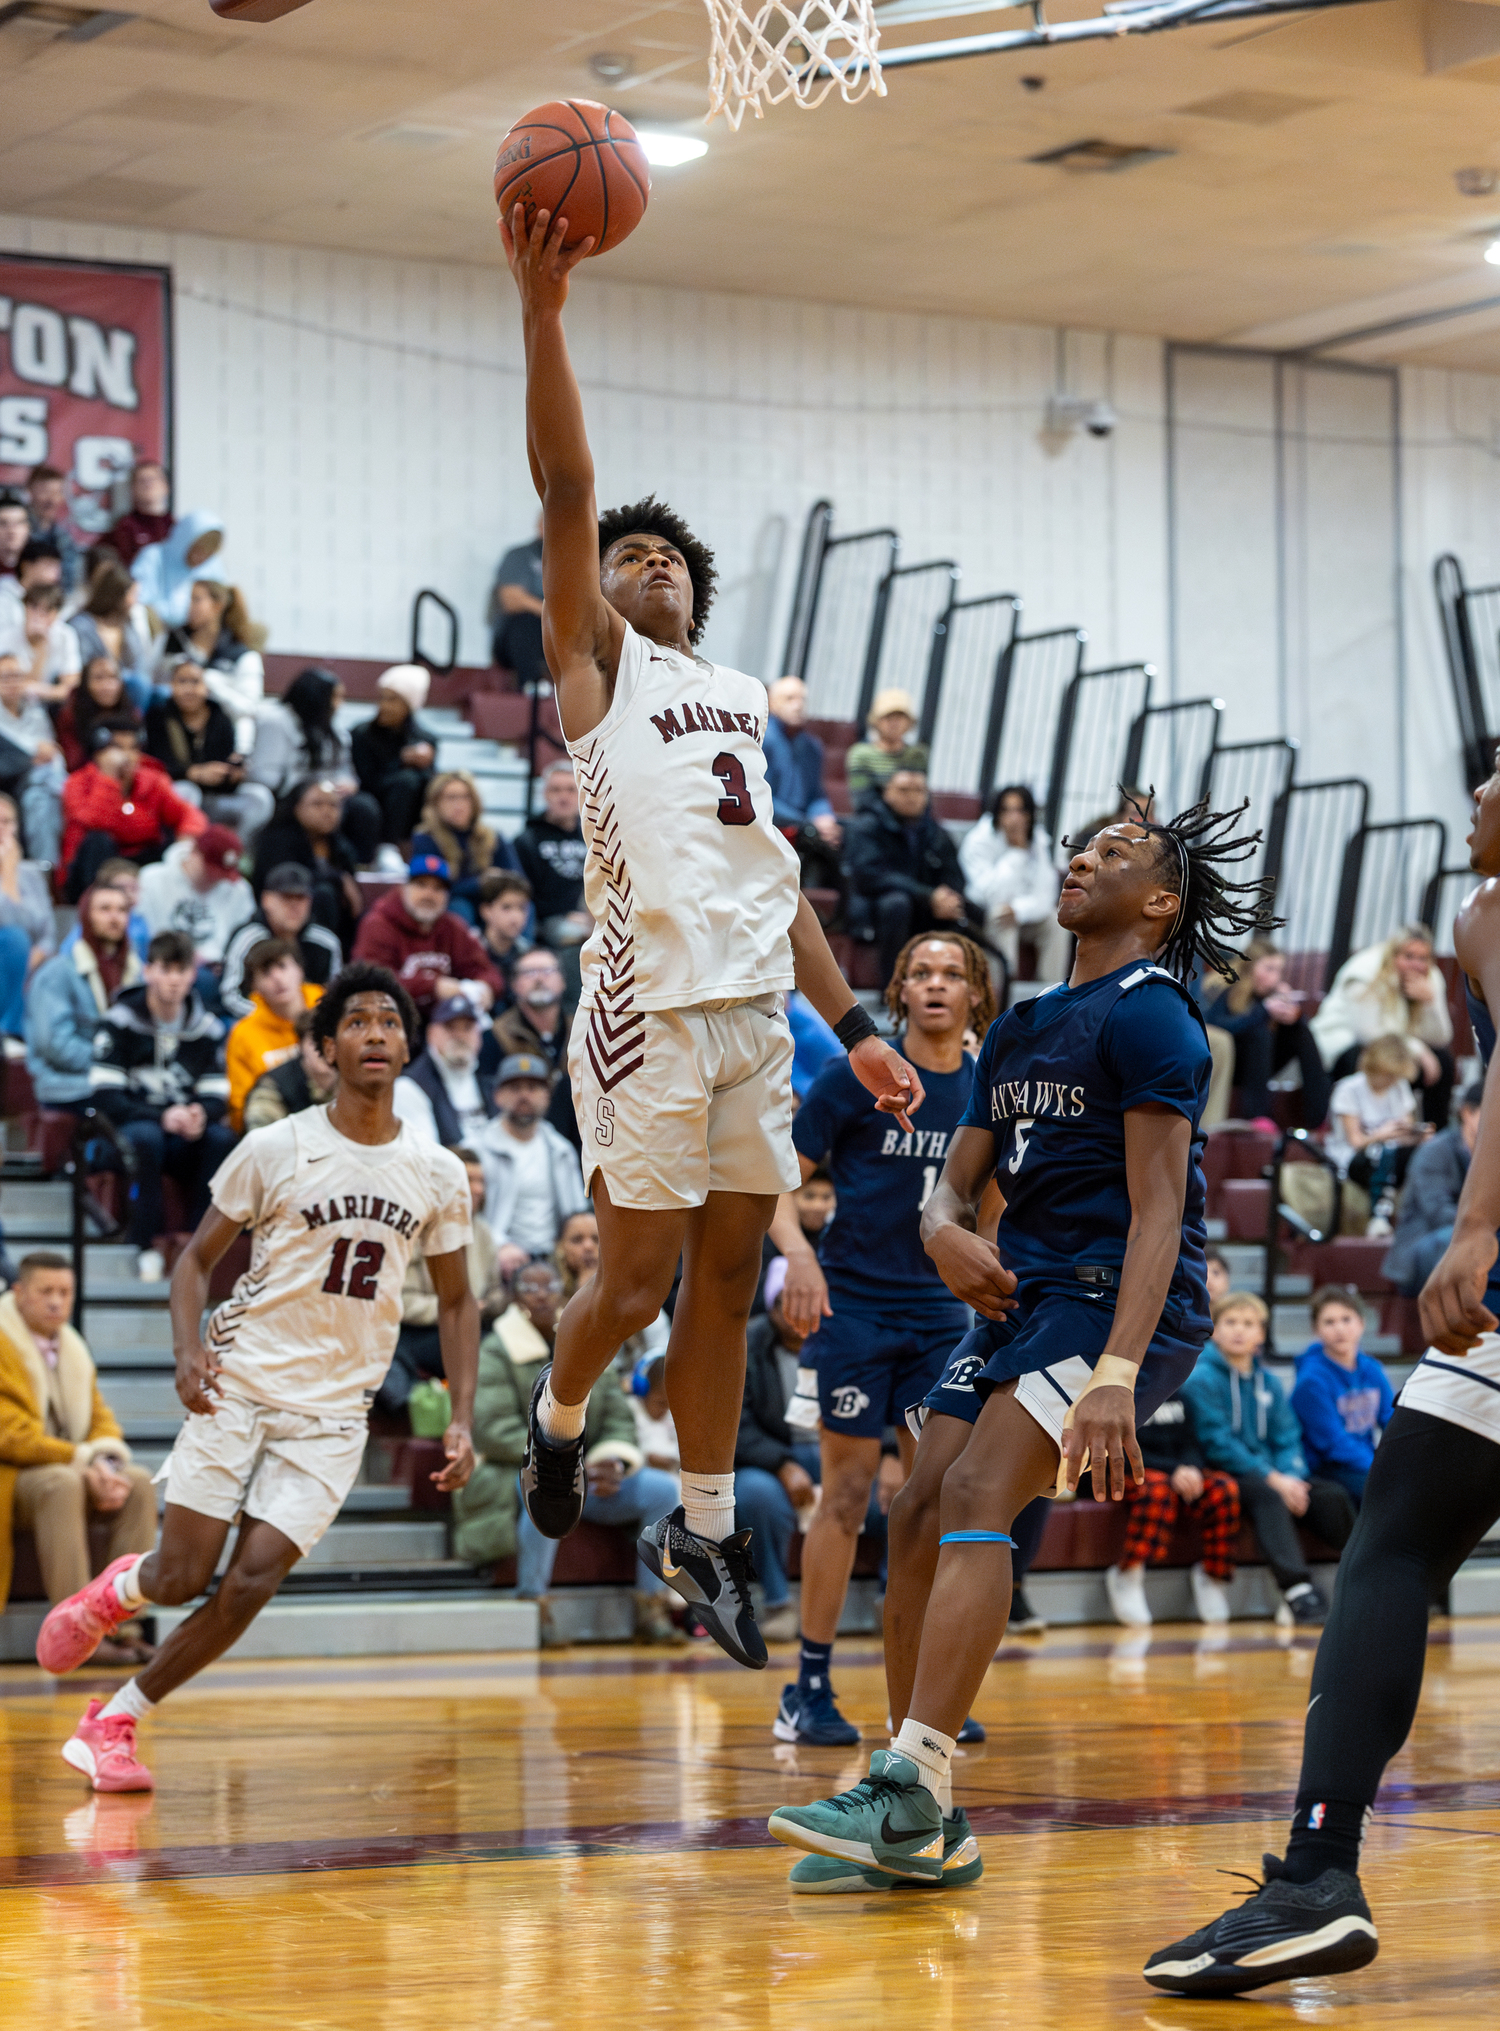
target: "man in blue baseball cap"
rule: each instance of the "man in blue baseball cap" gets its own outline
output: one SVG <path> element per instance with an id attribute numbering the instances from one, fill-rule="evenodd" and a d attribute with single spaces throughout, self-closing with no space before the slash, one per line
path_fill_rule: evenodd
<path id="1" fill-rule="evenodd" d="M 352 957 L 384 965 L 396 974 L 425 1019 L 439 1003 L 462 994 L 480 1011 L 489 1011 L 502 988 L 501 978 L 473 929 L 448 908 L 451 880 L 447 863 L 435 855 L 422 855 L 410 861 L 405 882 L 385 895 L 360 921 Z"/>

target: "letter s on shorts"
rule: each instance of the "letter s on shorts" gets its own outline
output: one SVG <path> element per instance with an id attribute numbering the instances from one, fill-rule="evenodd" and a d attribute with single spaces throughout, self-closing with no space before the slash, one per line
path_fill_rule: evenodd
<path id="1" fill-rule="evenodd" d="M 595 1138 L 599 1146 L 608 1148 L 612 1145 L 615 1108 L 611 1100 L 601 1097 L 596 1102 Z"/>

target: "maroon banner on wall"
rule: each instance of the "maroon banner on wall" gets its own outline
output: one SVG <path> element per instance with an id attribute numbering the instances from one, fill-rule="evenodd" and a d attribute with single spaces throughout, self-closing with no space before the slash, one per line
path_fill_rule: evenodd
<path id="1" fill-rule="evenodd" d="M 128 476 L 135 463 L 150 459 L 170 467 L 172 422 L 171 271 L 166 268 L 0 254 L 0 486 L 23 486 L 33 466 L 46 463 L 65 473 L 69 482 L 70 520 L 84 537 L 105 531 L 129 504 Z"/>

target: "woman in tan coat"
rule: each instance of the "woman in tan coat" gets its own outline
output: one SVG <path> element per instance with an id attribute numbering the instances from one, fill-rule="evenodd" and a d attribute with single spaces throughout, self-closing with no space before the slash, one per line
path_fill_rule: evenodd
<path id="1" fill-rule="evenodd" d="M 95 1567 L 90 1557 L 89 1524 L 96 1516 L 110 1519 L 108 1546 L 98 1567 L 125 1554 L 149 1552 L 156 1538 L 156 1503 L 149 1476 L 133 1463 L 118 1423 L 100 1393 L 93 1361 L 81 1336 L 67 1322 L 73 1307 L 74 1279 L 67 1259 L 40 1251 L 23 1258 L 15 1287 L 0 1300 L 0 1608 L 10 1595 L 15 1529 L 31 1531 L 48 1599 L 55 1604 L 86 1585 Z M 95 1653 L 96 1662 L 130 1664 L 146 1661 L 151 1651 L 121 1630 Z"/>

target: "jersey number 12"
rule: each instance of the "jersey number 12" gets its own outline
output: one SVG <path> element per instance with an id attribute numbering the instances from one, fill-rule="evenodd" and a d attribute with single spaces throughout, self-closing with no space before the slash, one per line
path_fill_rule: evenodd
<path id="1" fill-rule="evenodd" d="M 329 1272 L 321 1287 L 323 1292 L 373 1302 L 377 1295 L 377 1281 L 385 1253 L 385 1245 L 367 1240 L 359 1242 L 354 1248 L 352 1267 L 349 1271 L 347 1289 L 344 1282 L 351 1244 L 350 1238 L 341 1238 L 334 1244 Z"/>

